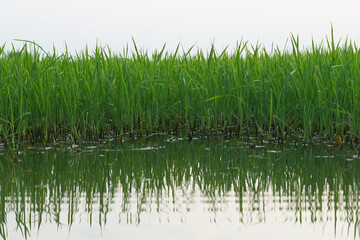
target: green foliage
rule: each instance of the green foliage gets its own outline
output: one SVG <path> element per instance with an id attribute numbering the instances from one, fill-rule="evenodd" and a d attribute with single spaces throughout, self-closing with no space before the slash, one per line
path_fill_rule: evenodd
<path id="1" fill-rule="evenodd" d="M 310 49 L 300 50 L 299 37 L 291 36 L 291 51 L 275 48 L 268 52 L 259 45 L 249 47 L 248 42 L 240 42 L 232 52 L 226 49 L 219 54 L 213 46 L 205 53 L 199 49 L 196 54 L 191 54 L 192 48 L 179 54 L 179 45 L 174 53 L 166 52 L 165 47 L 150 54 L 137 48 L 134 41 L 135 52 L 131 53 L 126 49 L 121 53 L 114 53 L 108 48 L 96 47 L 92 53 L 87 48 L 73 56 L 66 51 L 60 55 L 54 53 L 45 53 L 41 47 L 31 42 L 26 42 L 22 48 L 6 52 L 3 45 L 0 49 L 0 131 L 1 141 L 9 143 L 13 147 L 24 140 L 63 138 L 70 137 L 77 140 L 89 138 L 96 139 L 102 134 L 116 133 L 121 134 L 136 131 L 145 131 L 149 132 L 182 129 L 189 132 L 196 128 L 204 131 L 229 126 L 236 127 L 238 132 L 254 130 L 273 135 L 282 136 L 301 130 L 304 138 L 323 133 L 329 136 L 346 133 L 353 137 L 360 135 L 359 88 L 359 74 L 360 64 L 358 47 L 351 41 L 346 40 L 343 45 L 334 42 L 333 32 L 331 38 L 326 40 L 326 46 L 313 44 Z"/>

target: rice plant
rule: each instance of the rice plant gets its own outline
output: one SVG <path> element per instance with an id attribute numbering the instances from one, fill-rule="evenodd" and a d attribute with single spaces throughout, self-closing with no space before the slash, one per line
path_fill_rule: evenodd
<path id="1" fill-rule="evenodd" d="M 235 49 L 218 52 L 213 46 L 207 51 L 199 50 L 193 54 L 191 50 L 181 52 L 180 46 L 173 52 L 167 52 L 164 47 L 159 51 L 149 53 L 138 48 L 134 42 L 134 52 L 130 52 L 126 47 L 122 53 L 114 52 L 107 48 L 98 46 L 92 51 L 87 48 L 75 54 L 70 54 L 67 50 L 61 54 L 46 52 L 35 43 L 26 41 L 21 49 L 5 50 L 5 44 L 0 49 L 0 139 L 14 148 L 21 142 L 39 140 L 45 142 L 58 139 L 71 139 L 75 141 L 90 139 L 96 140 L 106 135 L 124 135 L 136 132 L 146 133 L 163 132 L 182 132 L 190 135 L 197 131 L 206 132 L 227 131 L 251 134 L 259 133 L 283 138 L 299 132 L 306 138 L 321 135 L 331 138 L 336 134 L 355 140 L 360 134 L 360 99 L 359 74 L 360 64 L 358 47 L 353 41 L 335 42 L 332 31 L 330 38 L 320 44 L 312 43 L 312 47 L 301 51 L 299 37 L 291 36 L 290 40 L 291 44 L 290 50 L 280 50 L 277 46 L 269 51 L 258 45 L 253 46 L 241 40 Z"/>

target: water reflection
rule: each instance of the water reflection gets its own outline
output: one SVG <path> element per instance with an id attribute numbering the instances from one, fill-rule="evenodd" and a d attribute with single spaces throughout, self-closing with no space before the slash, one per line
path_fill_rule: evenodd
<path id="1" fill-rule="evenodd" d="M 325 146 L 299 147 L 288 145 L 283 146 L 269 145 L 255 149 L 246 148 L 246 144 L 235 141 L 223 142 L 205 141 L 196 140 L 190 143 L 186 141 L 164 142 L 156 142 L 102 146 L 96 149 L 88 148 L 81 153 L 58 149 L 44 149 L 41 155 L 38 150 L 28 150 L 20 156 L 21 162 L 15 165 L 6 154 L 1 155 L 0 168 L 0 234 L 8 237 L 17 232 L 26 237 L 40 232 L 48 226 L 71 229 L 73 226 L 86 223 L 87 228 L 98 224 L 102 229 L 109 223 L 143 226 L 150 223 L 155 224 L 170 223 L 179 225 L 196 222 L 223 224 L 236 223 L 240 226 L 249 226 L 259 223 L 266 224 L 275 221 L 295 223 L 299 225 L 303 223 L 331 223 L 334 237 L 340 223 L 341 234 L 357 236 L 358 230 L 360 172 L 357 156 L 352 150 L 329 149 Z M 9 230 L 8 225 L 16 227 Z"/>

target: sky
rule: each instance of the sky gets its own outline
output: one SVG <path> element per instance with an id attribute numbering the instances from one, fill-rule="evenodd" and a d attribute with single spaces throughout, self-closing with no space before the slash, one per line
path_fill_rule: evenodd
<path id="1" fill-rule="evenodd" d="M 360 0 L 249 0 L 126 0 L 0 0 L 0 43 L 10 49 L 12 44 L 20 47 L 23 43 L 13 39 L 21 39 L 34 41 L 50 52 L 54 46 L 60 52 L 64 50 L 66 44 L 70 51 L 80 51 L 87 46 L 91 49 L 97 45 L 108 46 L 115 51 L 122 51 L 126 44 L 131 45 L 133 37 L 139 47 L 149 51 L 161 48 L 166 42 L 166 50 L 173 51 L 179 43 L 185 50 L 194 44 L 196 48 L 207 49 L 213 44 L 220 50 L 228 46 L 232 48 L 242 39 L 252 44 L 260 43 L 269 50 L 273 44 L 283 48 L 291 34 L 299 35 L 301 45 L 306 47 L 310 45 L 312 38 L 318 43 L 330 34 L 331 25 L 333 25 L 336 39 L 347 37 L 358 43 L 360 39 L 360 15 L 358 11 L 360 7 Z"/>

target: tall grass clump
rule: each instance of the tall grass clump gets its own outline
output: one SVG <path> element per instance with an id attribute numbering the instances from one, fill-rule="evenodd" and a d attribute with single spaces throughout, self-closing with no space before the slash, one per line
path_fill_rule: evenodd
<path id="1" fill-rule="evenodd" d="M 330 137 L 336 134 L 349 136 L 355 138 L 360 135 L 360 102 L 359 71 L 360 67 L 359 50 L 354 42 L 347 40 L 343 43 L 335 42 L 333 34 L 322 43 L 318 44 L 313 42 L 311 48 L 301 49 L 298 37 L 292 36 L 290 50 L 280 50 L 278 47 L 268 51 L 259 45 L 252 46 L 242 40 L 233 51 L 225 49 L 219 53 L 213 46 L 207 51 L 190 49 L 186 52 L 178 46 L 175 52 L 169 53 L 164 49 L 150 53 L 137 48 L 134 42 L 135 51 L 131 52 L 126 47 L 122 53 L 114 53 L 109 48 L 97 47 L 92 51 L 87 48 L 75 54 L 70 54 L 67 50 L 61 54 L 46 52 L 39 46 L 31 42 L 26 42 L 21 49 L 5 50 L 5 44 L 0 49 L 0 139 L 14 147 L 23 141 L 59 139 L 69 138 L 77 140 L 86 139 L 97 139 L 105 134 L 124 134 L 136 132 L 175 132 L 180 130 L 190 134 L 197 130 L 209 132 L 226 129 L 240 133 L 259 133 L 282 137 L 299 132 L 306 138 L 319 134 Z"/>

